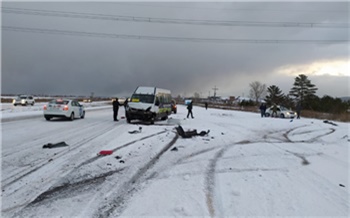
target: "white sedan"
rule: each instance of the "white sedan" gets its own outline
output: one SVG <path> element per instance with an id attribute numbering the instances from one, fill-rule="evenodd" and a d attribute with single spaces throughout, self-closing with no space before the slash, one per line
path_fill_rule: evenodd
<path id="1" fill-rule="evenodd" d="M 84 106 L 79 103 L 79 102 L 75 100 L 65 99 L 56 99 L 49 102 L 48 105 L 44 105 L 44 116 L 46 120 L 49 120 L 54 117 L 61 117 L 70 119 L 71 121 L 75 119 L 76 118 L 82 118 L 82 120 L 85 116 L 85 111 Z"/>
<path id="2" fill-rule="evenodd" d="M 284 118 L 294 118 L 296 115 L 297 114 L 293 111 L 285 107 L 277 105 L 277 117 Z M 272 116 L 273 110 L 272 111 L 273 106 L 272 106 L 268 108 L 265 113 L 266 117 Z"/>

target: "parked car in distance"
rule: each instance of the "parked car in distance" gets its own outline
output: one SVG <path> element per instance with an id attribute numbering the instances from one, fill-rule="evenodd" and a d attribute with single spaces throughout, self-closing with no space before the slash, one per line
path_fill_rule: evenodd
<path id="1" fill-rule="evenodd" d="M 54 117 L 58 117 L 67 118 L 72 121 L 76 118 L 81 118 L 82 120 L 85 116 L 85 110 L 84 106 L 79 103 L 79 102 L 75 100 L 65 99 L 57 99 L 50 101 L 46 106 L 45 104 L 43 109 L 44 113 L 45 120 L 49 120 Z"/>
<path id="2" fill-rule="evenodd" d="M 31 105 L 33 106 L 35 103 L 34 97 L 31 95 L 19 95 L 17 98 L 13 99 L 13 105 L 15 106 L 20 105 L 24 106 Z"/>
<path id="3" fill-rule="evenodd" d="M 173 99 L 171 102 L 171 110 L 175 115 L 177 112 L 177 108 L 176 101 Z"/>
<path id="4" fill-rule="evenodd" d="M 290 109 L 287 108 L 279 105 L 277 105 L 277 117 L 284 118 L 294 118 L 296 115 L 296 113 Z M 272 106 L 268 108 L 265 113 L 266 117 L 268 117 L 272 115 L 273 111 L 273 106 Z"/>

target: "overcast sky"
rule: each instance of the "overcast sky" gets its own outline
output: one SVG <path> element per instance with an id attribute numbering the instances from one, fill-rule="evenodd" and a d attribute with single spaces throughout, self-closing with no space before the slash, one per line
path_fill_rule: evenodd
<path id="1" fill-rule="evenodd" d="M 268 86 L 275 85 L 281 88 L 284 94 L 288 94 L 297 75 L 305 74 L 318 89 L 316 94 L 321 97 L 326 94 L 335 97 L 350 96 L 349 89 L 350 70 L 349 65 L 349 2 L 337 3 L 296 2 L 292 3 L 274 2 L 241 3 L 235 2 L 211 3 L 169 3 L 165 2 L 151 3 L 146 2 L 138 3 L 109 2 L 105 3 L 82 2 L 40 3 L 2 2 L 2 48 L 1 93 L 6 94 L 59 94 L 88 95 L 92 92 L 97 96 L 130 96 L 137 86 L 156 86 L 172 90 L 173 96 L 192 96 L 197 93 L 204 97 L 214 94 L 213 88 L 217 86 L 216 96 L 248 96 L 251 82 L 258 81 Z"/>

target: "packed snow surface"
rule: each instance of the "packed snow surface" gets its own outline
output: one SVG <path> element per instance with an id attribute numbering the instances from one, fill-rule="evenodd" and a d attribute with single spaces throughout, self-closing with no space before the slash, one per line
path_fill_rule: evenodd
<path id="1" fill-rule="evenodd" d="M 207 217 L 264 216 L 270 217 L 283 216 L 306 217 L 310 216 L 349 217 L 349 124 L 337 122 L 325 123 L 321 120 L 304 118 L 298 119 L 261 118 L 258 113 L 254 113 L 197 107 L 193 108 L 194 119 L 187 119 L 186 107 L 178 104 L 178 113 L 170 115 L 168 120 L 156 122 L 154 126 L 147 123 L 134 121 L 129 125 L 124 118 L 124 107 L 119 110 L 119 122 L 114 122 L 111 104 L 94 105 L 99 110 L 87 110 L 85 118 L 72 121 L 57 119 L 46 121 L 42 114 L 42 105 L 38 104 L 26 107 L 3 104 L 1 129 L 2 147 L 2 217 L 184 217 L 188 216 Z M 210 131 L 208 135 L 184 138 L 178 135 L 175 129 L 180 124 L 185 130 Z M 53 144 L 64 141 L 68 146 L 42 148 L 49 143 Z M 98 155 L 102 150 L 113 151 L 111 155 Z"/>

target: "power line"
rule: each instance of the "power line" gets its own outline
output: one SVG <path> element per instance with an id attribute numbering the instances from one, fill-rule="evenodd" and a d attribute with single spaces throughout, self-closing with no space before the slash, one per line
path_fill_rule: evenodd
<path id="1" fill-rule="evenodd" d="M 23 9 L 19 8 L 2 7 L 2 13 L 20 14 L 57 17 L 70 18 L 90 19 L 99 20 L 119 21 L 136 22 L 159 23 L 175 24 L 198 25 L 223 26 L 233 26 L 256 27 L 283 27 L 306 28 L 349 28 L 349 23 L 324 23 L 302 22 L 266 22 L 244 21 L 210 20 L 203 20 L 181 19 L 157 18 L 148 17 L 126 16 L 99 14 L 88 13 L 66 12 L 62 11 L 42 10 Z"/>
<path id="2" fill-rule="evenodd" d="M 246 43 L 269 44 L 330 44 L 349 43 L 349 40 L 289 40 L 267 39 L 269 40 L 261 39 L 230 39 L 208 38 L 197 38 L 175 37 L 152 36 L 140 35 L 126 35 L 120 34 L 102 33 L 90 32 L 74 31 L 51 29 L 29 28 L 6 26 L 2 26 L 2 30 L 8 31 L 23 32 L 36 33 L 56 35 L 80 36 L 101 38 L 124 39 L 150 40 L 161 41 L 168 41 L 187 42 L 191 42 L 222 43 L 226 44 L 241 43 Z"/>
<path id="3" fill-rule="evenodd" d="M 236 8 L 227 8 L 197 7 L 192 7 L 178 6 L 170 5 L 172 6 L 160 5 L 153 5 L 136 2 L 138 3 L 135 3 L 115 2 L 118 4 L 123 5 L 137 6 L 141 6 L 159 8 L 177 8 L 181 9 L 202 10 L 208 10 L 229 11 L 248 11 L 257 12 L 255 11 L 264 12 L 284 12 L 282 13 L 289 12 L 312 13 L 345 13 L 349 13 L 349 11 L 345 10 L 296 10 L 290 9 L 286 10 L 276 9 L 256 9 Z"/>

